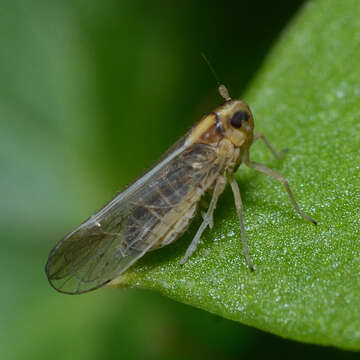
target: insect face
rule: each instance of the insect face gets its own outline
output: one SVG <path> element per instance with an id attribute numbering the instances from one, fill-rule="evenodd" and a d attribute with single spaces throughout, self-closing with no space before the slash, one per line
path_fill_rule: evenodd
<path id="1" fill-rule="evenodd" d="M 243 146 L 248 147 L 252 144 L 254 123 L 252 114 L 249 107 L 245 102 L 238 100 L 231 100 L 226 102 L 221 106 L 215 110 L 217 117 L 220 122 L 222 127 L 224 130 L 224 135 L 237 147 L 241 147 Z"/>

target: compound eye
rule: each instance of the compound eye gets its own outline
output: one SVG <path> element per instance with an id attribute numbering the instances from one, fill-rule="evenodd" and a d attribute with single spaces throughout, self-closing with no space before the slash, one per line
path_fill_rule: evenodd
<path id="1" fill-rule="evenodd" d="M 230 121 L 231 125 L 236 128 L 240 128 L 242 124 L 242 121 L 246 121 L 248 120 L 250 116 L 248 112 L 243 110 L 239 110 L 233 115 Z"/>

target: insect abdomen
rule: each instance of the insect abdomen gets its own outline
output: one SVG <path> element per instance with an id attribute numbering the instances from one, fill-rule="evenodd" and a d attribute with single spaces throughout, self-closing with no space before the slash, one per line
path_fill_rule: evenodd
<path id="1" fill-rule="evenodd" d="M 159 239 L 159 241 L 153 245 L 153 246 L 150 250 L 152 251 L 167 245 L 173 242 L 174 241 L 186 231 L 190 224 L 196 213 L 197 205 L 197 201 L 172 227 L 170 227 L 163 237 Z"/>
<path id="2" fill-rule="evenodd" d="M 201 146 L 195 145 L 178 161 L 176 165 L 166 170 L 162 177 L 152 183 L 150 188 L 137 209 L 136 209 L 127 223 L 133 228 L 133 233 L 127 232 L 126 243 L 130 241 L 136 241 L 135 236 L 138 239 L 144 239 L 147 244 L 153 243 L 150 249 L 153 250 L 164 246 L 172 242 L 186 230 L 195 215 L 198 202 L 205 192 L 213 183 L 217 176 L 219 169 L 216 165 L 216 159 L 212 158 L 214 155 L 213 151 L 205 146 Z M 149 236 L 141 236 L 145 231 L 150 231 Z M 152 228 L 146 229 L 148 223 Z"/>

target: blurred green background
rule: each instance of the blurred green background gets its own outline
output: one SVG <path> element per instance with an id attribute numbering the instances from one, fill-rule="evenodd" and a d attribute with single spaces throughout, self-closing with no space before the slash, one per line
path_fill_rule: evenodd
<path id="1" fill-rule="evenodd" d="M 82 1 L 11 1 L 0 3 L 0 139 L 1 239 L 0 266 L 1 286 L 0 359 L 200 359 L 224 359 L 278 357 L 290 354 L 293 359 L 327 357 L 331 359 L 358 358 L 356 354 L 287 341 L 169 300 L 155 293 L 137 290 L 101 290 L 81 296 L 67 296 L 56 293 L 47 283 L 44 267 L 49 251 L 60 238 L 101 206 L 154 161 L 201 116 L 221 102 L 216 92 L 216 83 L 200 56 L 200 52 L 205 52 L 221 78 L 228 86 L 235 98 L 240 95 L 264 60 L 269 50 L 301 5 L 302 1 L 275 0 L 271 2 L 258 0 L 218 1 Z"/>

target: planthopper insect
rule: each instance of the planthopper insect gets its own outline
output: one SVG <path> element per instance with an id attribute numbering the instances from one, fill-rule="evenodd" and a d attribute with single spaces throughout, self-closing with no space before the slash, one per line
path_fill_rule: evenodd
<path id="1" fill-rule="evenodd" d="M 119 194 L 99 211 L 58 242 L 51 252 L 46 265 L 46 273 L 50 283 L 58 291 L 69 294 L 80 294 L 102 287 L 123 273 L 147 252 L 160 248 L 175 241 L 188 227 L 196 212 L 200 200 L 206 192 L 212 194 L 210 203 L 197 232 L 180 263 L 184 264 L 195 251 L 205 229 L 213 226 L 213 214 L 219 197 L 223 191 L 227 182 L 231 185 L 240 224 L 243 251 L 249 267 L 253 272 L 254 268 L 248 254 L 243 216 L 243 206 L 239 189 L 234 174 L 242 163 L 253 169 L 266 174 L 281 182 L 284 186 L 297 213 L 303 218 L 316 225 L 316 221 L 301 211 L 285 178 L 262 164 L 251 161 L 249 155 L 250 146 L 260 138 L 278 160 L 286 151 L 276 152 L 262 133 L 253 134 L 254 122 L 249 106 L 243 101 L 231 99 L 225 85 L 219 85 L 219 92 L 225 102 L 203 118 L 165 154 L 163 158 L 141 177 Z"/>

